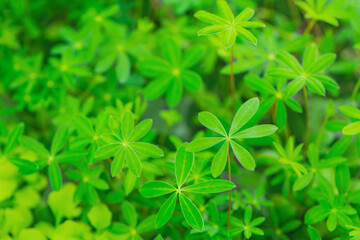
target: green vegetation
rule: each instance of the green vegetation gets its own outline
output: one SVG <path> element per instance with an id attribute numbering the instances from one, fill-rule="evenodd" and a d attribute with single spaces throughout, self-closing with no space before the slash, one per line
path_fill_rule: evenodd
<path id="1" fill-rule="evenodd" d="M 360 71 L 360 0 L 283 0 L 279 1 L 235 0 L 100 0 L 65 0 L 57 1 L 1 0 L 0 5 L 0 194 L 0 240 L 38 240 L 187 239 L 240 239 L 353 240 L 360 239 Z"/>

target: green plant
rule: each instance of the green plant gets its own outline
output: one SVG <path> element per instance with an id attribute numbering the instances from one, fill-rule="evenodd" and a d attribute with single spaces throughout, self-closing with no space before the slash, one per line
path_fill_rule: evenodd
<path id="1" fill-rule="evenodd" d="M 178 239 L 228 240 L 256 239 L 337 240 L 360 239 L 360 191 L 359 172 L 360 147 L 359 46 L 360 5 L 358 0 L 237 1 L 225 0 L 89 1 L 71 0 L 54 1 L 2 0 L 0 6 L 0 240 L 99 239 L 103 240 Z"/>

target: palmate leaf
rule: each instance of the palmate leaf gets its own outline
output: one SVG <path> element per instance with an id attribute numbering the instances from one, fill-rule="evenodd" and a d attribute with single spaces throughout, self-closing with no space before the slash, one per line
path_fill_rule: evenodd
<path id="1" fill-rule="evenodd" d="M 205 27 L 198 31 L 198 36 L 204 36 L 216 34 L 219 34 L 224 47 L 229 48 L 233 46 L 236 40 L 236 36 L 238 35 L 247 41 L 256 45 L 257 41 L 256 37 L 249 31 L 245 28 L 256 28 L 266 26 L 260 22 L 247 22 L 254 14 L 254 10 L 247 8 L 245 9 L 235 18 L 228 4 L 225 0 L 217 0 L 217 7 L 219 11 L 220 16 L 215 15 L 201 10 L 201 11 L 196 12 L 194 16 L 198 19 L 213 25 Z"/>
<path id="2" fill-rule="evenodd" d="M 142 164 L 139 157 L 161 157 L 164 155 L 161 149 L 152 144 L 143 142 L 136 142 L 145 136 L 149 131 L 152 124 L 152 120 L 144 120 L 134 127 L 134 118 L 132 112 L 126 111 L 123 116 L 121 124 L 116 117 L 110 115 L 109 123 L 112 134 L 109 138 L 111 142 L 100 147 L 95 151 L 94 157 L 98 159 L 105 159 L 110 157 L 114 157 L 111 167 L 111 173 L 113 177 L 121 171 L 125 161 L 129 169 L 136 177 L 140 176 L 142 168 Z"/>
<path id="3" fill-rule="evenodd" d="M 211 172 L 213 177 L 217 177 L 222 173 L 225 168 L 229 152 L 229 144 L 230 144 L 235 155 L 243 166 L 247 169 L 253 171 L 255 167 L 255 162 L 250 153 L 232 139 L 251 138 L 256 138 L 268 136 L 272 134 L 277 130 L 276 126 L 268 124 L 261 125 L 242 130 L 243 131 L 238 132 L 255 114 L 259 107 L 259 102 L 258 98 L 252 98 L 240 106 L 236 113 L 231 125 L 230 132 L 228 135 L 221 123 L 216 116 L 208 112 L 203 112 L 199 114 L 199 121 L 206 127 L 224 136 L 225 137 L 207 137 L 199 138 L 194 140 L 186 146 L 186 150 L 189 151 L 196 152 L 204 150 L 217 144 L 223 142 L 222 146 L 216 154 L 211 165 Z"/>
<path id="4" fill-rule="evenodd" d="M 325 95 L 325 89 L 338 89 L 339 87 L 337 83 L 334 80 L 327 76 L 320 73 L 327 68 L 334 62 L 336 58 L 336 54 L 329 53 L 324 55 L 318 56 L 318 51 L 317 46 L 313 43 L 306 48 L 303 55 L 302 66 L 294 56 L 285 51 L 280 51 L 277 55 L 277 60 L 289 68 L 279 68 L 271 69 L 266 73 L 272 77 L 278 77 L 290 79 L 294 79 L 286 88 L 286 96 L 289 97 L 293 96 L 295 94 L 305 85 L 316 94 L 323 96 Z"/>
<path id="5" fill-rule="evenodd" d="M 156 78 L 144 88 L 144 95 L 146 99 L 151 100 L 158 98 L 163 95 L 166 95 L 167 104 L 171 107 L 175 107 L 180 101 L 183 94 L 184 86 L 190 91 L 197 91 L 201 89 L 202 84 L 202 80 L 200 75 L 189 69 L 192 67 L 198 62 L 200 61 L 205 51 L 201 46 L 195 46 L 186 51 L 185 50 L 184 58 L 181 53 L 181 49 L 178 43 L 170 38 L 164 41 L 164 51 L 163 55 L 166 60 L 149 58 L 141 61 L 138 67 L 141 73 L 142 73 L 146 76 Z"/>

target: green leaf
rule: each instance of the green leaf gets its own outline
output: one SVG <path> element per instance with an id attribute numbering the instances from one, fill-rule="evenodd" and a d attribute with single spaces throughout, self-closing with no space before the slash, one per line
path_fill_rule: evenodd
<path id="1" fill-rule="evenodd" d="M 84 151 L 68 151 L 60 154 L 56 155 L 54 159 L 55 159 L 57 163 L 58 161 L 59 163 L 64 162 L 71 163 L 75 163 L 79 160 L 86 156 L 88 154 Z"/>
<path id="2" fill-rule="evenodd" d="M 309 69 L 309 73 L 317 73 L 323 70 L 328 67 L 334 62 L 336 58 L 336 54 L 331 53 L 327 53 L 319 57 L 312 65 Z"/>
<path id="3" fill-rule="evenodd" d="M 49 164 L 48 168 L 48 172 L 50 180 L 51 187 L 52 187 L 54 191 L 58 191 L 61 189 L 62 183 L 62 177 L 60 168 L 58 164 L 54 162 L 53 162 Z"/>
<path id="4" fill-rule="evenodd" d="M 13 164 L 19 168 L 19 173 L 23 175 L 26 175 L 31 174 L 38 171 L 39 170 L 39 166 L 35 163 L 31 161 L 23 159 L 17 158 L 9 158 L 9 161 Z"/>
<path id="5" fill-rule="evenodd" d="M 245 81 L 249 86 L 255 90 L 265 94 L 271 94 L 276 92 L 276 91 L 272 85 L 268 82 L 262 79 L 256 75 L 252 74 L 247 74 L 245 77 Z"/>
<path id="6" fill-rule="evenodd" d="M 307 229 L 307 231 L 311 240 L 322 240 L 321 236 L 316 229 L 309 225 Z"/>
<path id="7" fill-rule="evenodd" d="M 7 154 L 11 151 L 17 142 L 20 136 L 23 132 L 24 128 L 24 124 L 22 123 L 21 123 L 17 125 L 11 133 L 8 139 L 8 141 L 5 147 L 4 153 Z"/>
<path id="8" fill-rule="evenodd" d="M 322 83 L 326 89 L 338 89 L 340 88 L 337 82 L 333 79 L 327 76 L 318 74 L 314 74 L 309 77 L 310 78 L 314 78 Z"/>
<path id="9" fill-rule="evenodd" d="M 185 183 L 186 179 L 187 179 L 192 167 L 194 159 L 194 153 L 190 152 L 187 152 L 185 148 L 187 144 L 182 144 L 178 149 L 176 153 L 175 160 L 175 175 L 178 187 L 179 189 Z"/>
<path id="10" fill-rule="evenodd" d="M 67 126 L 61 126 L 57 131 L 52 141 L 50 153 L 52 154 L 50 155 L 56 155 L 65 144 L 68 138 L 69 132 L 69 127 Z"/>
<path id="11" fill-rule="evenodd" d="M 112 52 L 114 53 L 107 54 L 103 54 L 103 55 L 99 57 L 99 61 L 96 63 L 95 70 L 96 73 L 102 73 L 106 71 L 111 68 L 111 67 L 114 63 L 117 55 L 116 52 Z"/>
<path id="12" fill-rule="evenodd" d="M 306 81 L 306 85 L 314 92 L 322 96 L 325 96 L 325 88 L 323 84 L 318 80 L 315 78 L 306 78 L 305 81 Z"/>
<path id="13" fill-rule="evenodd" d="M 227 141 L 225 141 L 219 151 L 215 155 L 211 165 L 211 172 L 213 177 L 215 178 L 219 176 L 223 171 L 225 169 L 226 163 L 228 156 L 229 146 L 229 142 Z"/>
<path id="14" fill-rule="evenodd" d="M 164 156 L 164 154 L 162 150 L 156 146 L 155 145 L 143 142 L 131 142 L 133 143 L 129 143 L 129 145 L 135 152 L 139 152 L 142 154 L 143 154 L 148 157 L 152 157 L 155 158 Z"/>
<path id="15" fill-rule="evenodd" d="M 289 83 L 286 88 L 285 92 L 287 97 L 290 97 L 294 95 L 303 88 L 303 87 L 305 83 L 305 79 L 303 77 L 299 77 Z"/>
<path id="16" fill-rule="evenodd" d="M 311 66 L 316 60 L 318 54 L 318 50 L 316 45 L 317 44 L 313 43 L 306 48 L 304 52 L 302 64 L 305 71 L 308 72 Z"/>
<path id="17" fill-rule="evenodd" d="M 170 219 L 174 211 L 176 204 L 177 197 L 177 193 L 173 193 L 164 203 L 159 210 L 159 211 L 156 218 L 156 227 L 159 228 L 160 228 L 166 224 Z"/>
<path id="18" fill-rule="evenodd" d="M 150 77 L 154 77 L 161 76 L 161 75 L 169 73 L 170 67 L 170 66 L 168 63 L 161 59 L 157 58 L 152 58 L 150 59 L 146 59 L 142 61 L 139 62 L 138 67 L 139 71 L 146 76 Z"/>
<path id="19" fill-rule="evenodd" d="M 169 86 L 169 88 L 166 95 L 166 100 L 169 106 L 172 107 L 176 106 L 180 101 L 182 96 L 183 88 L 181 80 L 177 78 L 174 78 L 171 82 Z"/>
<path id="20" fill-rule="evenodd" d="M 111 144 L 107 144 L 103 146 L 102 146 L 96 150 L 94 157 L 97 159 L 106 159 L 115 155 L 115 154 L 123 145 L 120 143 L 109 143 Z"/>
<path id="21" fill-rule="evenodd" d="M 232 136 L 232 138 L 259 138 L 263 137 L 268 136 L 276 132 L 278 128 L 274 125 L 268 124 L 262 124 L 264 125 L 260 125 L 249 128 L 241 131 Z"/>
<path id="22" fill-rule="evenodd" d="M 352 106 L 351 106 L 344 105 L 339 107 L 339 110 L 347 116 L 351 118 L 360 119 L 360 110 Z"/>
<path id="23" fill-rule="evenodd" d="M 122 214 L 126 222 L 133 228 L 135 228 L 137 223 L 137 215 L 133 205 L 130 203 L 126 201 L 121 205 Z"/>
<path id="24" fill-rule="evenodd" d="M 168 183 L 160 181 L 151 181 L 142 185 L 139 190 L 141 194 L 142 195 L 147 198 L 151 198 L 155 197 L 160 196 L 171 193 L 176 191 L 176 188 Z"/>
<path id="25" fill-rule="evenodd" d="M 355 135 L 359 133 L 360 133 L 360 121 L 356 121 L 358 122 L 354 122 L 350 124 L 349 124 L 342 129 L 342 133 L 345 135 Z"/>
<path id="26" fill-rule="evenodd" d="M 166 40 L 165 41 L 163 45 L 163 53 L 168 62 L 172 64 L 173 65 L 179 65 L 180 60 L 181 56 L 181 52 L 179 47 L 175 41 L 172 39 L 170 38 Z"/>
<path id="27" fill-rule="evenodd" d="M 40 156 L 46 157 L 50 155 L 50 154 L 48 151 L 42 144 L 35 140 L 29 137 L 24 136 L 20 138 L 20 143 L 26 148 L 39 155 Z"/>
<path id="28" fill-rule="evenodd" d="M 201 60 L 205 53 L 205 49 L 203 46 L 195 45 L 186 51 L 181 62 L 181 64 L 182 68 L 187 69 L 191 68 L 192 67 L 198 63 Z"/>
<path id="29" fill-rule="evenodd" d="M 142 167 L 141 162 L 138 156 L 135 152 L 131 147 L 125 147 L 125 155 L 128 166 L 130 170 L 134 175 L 138 177 L 140 176 Z"/>
<path id="30" fill-rule="evenodd" d="M 235 19 L 235 24 L 239 24 L 239 23 L 247 21 L 253 17 L 255 13 L 256 12 L 252 9 L 248 7 L 246 8 L 237 15 Z"/>
<path id="31" fill-rule="evenodd" d="M 88 136 L 92 136 L 94 133 L 94 131 L 91 123 L 89 119 L 82 115 L 77 115 L 73 120 L 73 124 L 76 129 L 79 133 L 85 134 Z"/>
<path id="32" fill-rule="evenodd" d="M 312 224 L 320 222 L 324 220 L 329 214 L 329 210 L 323 208 L 319 205 L 316 206 L 311 208 L 306 212 L 305 217 L 305 223 L 308 224 Z"/>
<path id="33" fill-rule="evenodd" d="M 330 213 L 326 223 L 328 230 L 331 232 L 335 230 L 337 225 L 337 214 L 335 213 Z"/>
<path id="34" fill-rule="evenodd" d="M 226 0 L 217 0 L 217 7 L 220 15 L 229 22 L 233 22 L 234 18 L 234 16 Z"/>
<path id="35" fill-rule="evenodd" d="M 200 183 L 185 187 L 186 188 L 181 189 L 181 191 L 196 193 L 218 193 L 230 190 L 234 188 L 235 186 L 235 184 L 229 181 L 225 180 L 208 180 L 210 181 L 205 181 Z"/>
<path id="36" fill-rule="evenodd" d="M 199 37 L 202 36 L 208 36 L 218 34 L 223 32 L 227 30 L 229 28 L 225 25 L 212 25 L 200 29 L 197 33 Z"/>
<path id="37" fill-rule="evenodd" d="M 155 80 L 153 80 L 145 87 L 144 92 L 144 97 L 149 100 L 157 99 L 158 98 L 163 95 L 169 86 L 172 81 L 173 78 L 175 78 L 171 75 L 164 75 L 159 78 Z"/>
<path id="38" fill-rule="evenodd" d="M 310 173 L 307 173 L 296 180 L 293 187 L 293 191 L 297 191 L 301 190 L 307 186 L 311 181 L 313 178 L 314 173 L 312 172 L 308 172 Z"/>
<path id="39" fill-rule="evenodd" d="M 234 141 L 230 141 L 233 151 L 238 161 L 247 169 L 251 171 L 254 171 L 255 167 L 255 161 L 250 153 L 245 149 Z"/>
<path id="40" fill-rule="evenodd" d="M 132 171 L 127 171 L 125 178 L 124 187 L 125 194 L 128 195 L 132 192 L 138 179 L 137 176 L 132 173 Z"/>
<path id="41" fill-rule="evenodd" d="M 225 138 L 223 137 L 203 137 L 194 140 L 186 146 L 186 150 L 192 152 L 198 152 L 209 148 L 225 140 Z"/>
<path id="42" fill-rule="evenodd" d="M 240 105 L 242 106 L 238 109 L 232 122 L 230 131 L 229 135 L 231 136 L 235 133 L 251 119 L 255 114 L 259 106 L 259 99 L 257 98 L 253 98 Z"/>
<path id="43" fill-rule="evenodd" d="M 209 129 L 218 133 L 224 136 L 226 136 L 227 135 L 225 130 L 223 126 L 219 120 L 216 116 L 209 112 L 202 112 L 198 114 L 198 118 L 201 124 L 208 128 Z"/>
<path id="44" fill-rule="evenodd" d="M 280 78 L 293 79 L 299 76 L 298 75 L 298 74 L 292 70 L 280 68 L 276 68 L 278 69 L 271 69 L 267 71 L 267 75 L 272 76 L 270 77 Z"/>
<path id="45" fill-rule="evenodd" d="M 152 119 L 147 119 L 142 121 L 138 124 L 137 124 L 130 135 L 128 140 L 131 142 L 135 142 L 139 140 L 145 136 L 150 130 L 152 126 Z"/>
<path id="46" fill-rule="evenodd" d="M 99 231 L 100 230 L 105 229 L 110 226 L 112 218 L 112 214 L 111 212 L 105 204 L 99 203 L 91 208 L 89 212 L 87 214 L 88 217 L 92 226 Z"/>
<path id="47" fill-rule="evenodd" d="M 158 234 L 154 240 L 164 240 L 162 236 L 159 234 L 159 236 Z"/>
<path id="48" fill-rule="evenodd" d="M 300 64 L 296 58 L 292 55 L 287 52 L 282 50 L 283 51 L 279 51 L 277 55 L 277 59 L 287 66 L 295 72 L 299 74 L 300 73 L 302 72 L 302 68 Z"/>
<path id="49" fill-rule="evenodd" d="M 276 123 L 279 128 L 279 129 L 283 129 L 286 123 L 287 119 L 287 114 L 285 106 L 283 102 L 284 101 L 279 100 L 277 103 L 276 108 Z"/>
<path id="50" fill-rule="evenodd" d="M 214 14 L 212 14 L 208 12 L 202 10 L 195 13 L 194 16 L 201 21 L 208 23 L 215 24 L 220 24 L 218 25 L 227 24 L 229 23 L 224 19 Z"/>
<path id="51" fill-rule="evenodd" d="M 120 173 L 124 164 L 125 160 L 125 151 L 124 147 L 122 147 L 115 153 L 114 158 L 111 164 L 111 176 L 114 177 L 119 173 Z"/>
<path id="52" fill-rule="evenodd" d="M 128 138 L 132 132 L 134 128 L 134 120 L 132 112 L 128 111 L 127 110 L 123 116 L 121 124 L 121 128 L 122 136 L 124 140 L 128 140 Z"/>
<path id="53" fill-rule="evenodd" d="M 200 75 L 192 71 L 185 70 L 183 71 L 182 71 L 180 76 L 183 83 L 186 89 L 190 91 L 199 91 L 202 87 L 202 79 Z"/>
<path id="54" fill-rule="evenodd" d="M 222 43 L 225 48 L 229 48 L 233 46 L 235 42 L 236 38 L 236 34 L 237 34 L 236 30 L 232 28 L 229 29 L 221 33 L 221 37 Z"/>
<path id="55" fill-rule="evenodd" d="M 237 34 L 239 34 L 240 37 L 251 43 L 255 45 L 257 45 L 257 38 L 249 31 L 244 28 L 245 26 L 244 27 L 236 26 L 235 26 Z"/>
<path id="56" fill-rule="evenodd" d="M 115 68 L 116 73 L 117 77 L 119 83 L 124 83 L 128 80 L 130 75 L 131 63 L 129 57 L 124 52 L 120 52 L 118 53 L 117 62 Z"/>
<path id="57" fill-rule="evenodd" d="M 191 202 L 191 200 L 184 195 L 180 193 L 179 196 L 180 203 L 181 209 L 185 218 L 185 219 L 190 226 L 197 230 L 201 232 L 204 226 L 204 222 L 200 212 L 196 206 Z"/>
<path id="58" fill-rule="evenodd" d="M 156 215 L 151 215 L 147 217 L 136 226 L 136 229 L 139 234 L 150 232 L 157 228 L 155 223 L 156 219 Z"/>
<path id="59" fill-rule="evenodd" d="M 116 116 L 110 115 L 109 117 L 109 121 L 108 121 L 110 129 L 112 133 L 116 138 L 121 139 L 122 139 L 121 134 L 121 124 L 119 118 Z"/>
<path id="60" fill-rule="evenodd" d="M 348 191 L 351 179 L 349 167 L 344 163 L 343 163 L 336 168 L 335 173 L 335 181 L 337 189 L 340 194 L 344 194 Z"/>
<path id="61" fill-rule="evenodd" d="M 109 187 L 108 183 L 100 178 L 95 177 L 91 177 L 89 180 L 89 182 L 92 186 L 96 188 L 96 189 L 105 190 L 109 189 Z"/>

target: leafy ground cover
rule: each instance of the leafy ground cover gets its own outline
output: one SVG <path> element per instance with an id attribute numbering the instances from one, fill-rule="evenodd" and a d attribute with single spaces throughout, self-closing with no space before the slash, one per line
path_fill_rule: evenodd
<path id="1" fill-rule="evenodd" d="M 150 239 L 268 239 L 326 240 L 360 239 L 360 108 L 360 27 L 360 0 L 266 0 L 171 0 L 129 1 L 67 0 L 57 1 L 1 0 L 0 9 L 0 239 L 33 240 Z"/>

